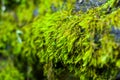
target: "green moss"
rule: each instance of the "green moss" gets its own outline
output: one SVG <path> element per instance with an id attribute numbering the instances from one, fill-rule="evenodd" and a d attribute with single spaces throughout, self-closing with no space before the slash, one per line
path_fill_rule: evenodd
<path id="1" fill-rule="evenodd" d="M 24 80 L 23 74 L 18 71 L 17 68 L 16 69 L 10 61 L 2 60 L 0 62 L 1 66 L 0 64 L 0 79 L 3 80 Z"/>
<path id="2" fill-rule="evenodd" d="M 71 78 L 78 80 L 86 80 L 90 79 L 94 80 L 115 79 L 115 75 L 117 74 L 120 63 L 119 56 L 120 48 L 119 50 L 120 44 L 119 45 L 120 40 L 116 40 L 116 35 L 111 33 L 112 28 L 113 26 L 118 29 L 120 28 L 120 11 L 119 6 L 115 6 L 119 3 L 114 0 L 110 0 L 106 3 L 99 7 L 92 8 L 85 12 L 80 11 L 78 12 L 73 12 L 74 4 L 73 6 L 74 1 L 70 0 L 67 5 L 63 7 L 63 1 L 61 1 L 55 0 L 53 2 L 49 0 L 45 1 L 41 1 L 35 5 L 32 3 L 35 2 L 31 0 L 30 2 L 19 5 L 14 12 L 6 12 L 2 15 L 2 19 L 6 21 L 0 21 L 0 54 L 2 58 L 13 58 L 13 59 L 10 65 L 9 64 L 4 68 L 0 70 L 1 71 L 0 75 L 0 79 L 5 80 L 9 80 L 14 78 L 16 80 L 22 80 L 25 78 L 29 79 L 36 80 L 44 78 L 50 80 L 64 80 L 68 80 Z M 39 13 L 40 11 L 39 16 L 34 18 L 32 12 L 37 6 Z M 53 12 L 50 7 L 53 3 L 57 10 L 58 11 Z M 15 11 L 18 16 L 18 22 L 13 16 Z M 110 7 L 110 12 L 109 10 Z"/>
<path id="3" fill-rule="evenodd" d="M 48 63 L 52 61 L 54 65 L 55 64 L 60 61 L 62 61 L 64 66 L 67 66 L 67 69 L 71 71 L 75 72 L 76 75 L 80 77 L 80 79 L 91 79 L 89 78 L 96 79 L 113 79 L 117 71 L 117 70 L 114 70 L 118 67 L 115 65 L 119 55 L 119 44 L 115 42 L 114 38 L 110 33 L 112 24 L 114 26 L 120 27 L 119 20 L 120 9 L 117 9 L 108 14 L 104 13 L 99 9 L 103 7 L 97 7 L 99 8 L 91 9 L 89 10 L 85 13 L 78 12 L 78 14 L 72 14 L 68 11 L 64 11 L 44 16 L 44 17 L 34 21 L 34 23 L 30 26 L 24 27 L 25 34 L 28 35 L 23 42 L 25 46 L 23 46 L 28 48 L 30 48 L 26 50 L 24 47 L 23 51 L 28 53 L 23 53 L 25 54 L 29 57 L 31 55 L 37 55 L 39 58 L 40 62 L 43 62 Z M 95 39 L 98 35 L 98 39 L 96 42 Z M 116 72 L 112 72 L 115 71 L 116 71 Z"/>

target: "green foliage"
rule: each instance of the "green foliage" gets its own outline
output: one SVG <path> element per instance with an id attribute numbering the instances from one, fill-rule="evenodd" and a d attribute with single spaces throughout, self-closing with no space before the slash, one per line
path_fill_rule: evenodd
<path id="1" fill-rule="evenodd" d="M 11 61 L 9 61 L 1 60 L 0 63 L 0 80 L 24 80 L 23 74 L 18 71 L 18 69 L 16 69 L 13 65 Z"/>

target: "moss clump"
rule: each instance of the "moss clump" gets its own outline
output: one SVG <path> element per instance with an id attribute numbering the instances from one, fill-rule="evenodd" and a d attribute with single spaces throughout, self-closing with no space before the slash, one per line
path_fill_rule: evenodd
<path id="1" fill-rule="evenodd" d="M 23 43 L 28 49 L 23 49 L 24 54 L 28 56 L 29 58 L 32 54 L 32 58 L 34 56 L 38 56 L 40 61 L 41 62 L 45 62 L 43 63 L 48 64 L 52 62 L 53 65 L 60 66 L 58 65 L 60 64 L 56 65 L 60 61 L 63 66 L 60 68 L 63 70 L 67 69 L 69 71 L 68 74 L 71 72 L 81 79 L 109 79 L 114 79 L 116 72 L 117 74 L 118 62 L 119 58 L 118 58 L 120 50 L 119 47 L 120 45 L 115 41 L 114 36 L 111 32 L 111 26 L 115 26 L 119 28 L 120 24 L 119 19 L 120 9 L 118 8 L 117 8 L 110 13 L 108 14 L 105 13 L 100 10 L 104 5 L 103 6 L 88 10 L 86 13 L 79 12 L 76 14 L 72 14 L 68 11 L 64 11 L 55 13 L 51 15 L 47 15 L 42 18 L 35 20 L 33 24 L 27 26 L 23 28 L 25 36 Z M 56 70 L 56 67 L 51 67 L 54 69 Z M 52 72 L 55 74 L 58 74 L 56 73 Z"/>
<path id="2" fill-rule="evenodd" d="M 9 78 L 11 76 L 18 80 L 27 79 L 37 80 L 41 79 L 56 80 L 71 80 L 69 79 L 78 80 L 90 80 L 88 79 L 97 80 L 107 80 L 105 79 L 114 80 L 120 66 L 120 62 L 119 58 L 120 52 L 120 43 L 119 45 L 120 40 L 119 36 L 120 20 L 120 9 L 118 5 L 119 1 L 112 0 L 108 0 L 107 3 L 97 7 L 91 8 L 85 12 L 80 11 L 76 12 L 73 11 L 74 6 L 72 5 L 76 2 L 70 0 L 66 6 L 62 7 L 64 2 L 60 1 L 58 4 L 56 0 L 54 0 L 52 4 L 51 0 L 43 1 L 41 0 L 40 3 L 34 3 L 38 5 L 36 6 L 34 5 L 32 0 L 26 4 L 21 5 L 15 9 L 16 13 L 18 16 L 17 22 L 15 17 L 10 16 L 10 13 L 5 12 L 3 17 L 1 18 L 6 21 L 0 21 L 1 28 L 0 35 L 0 51 L 1 59 L 5 60 L 12 59 L 12 66 L 6 67 L 2 70 L 0 75 L 6 77 L 3 79 L 1 76 L 2 80 L 6 80 L 5 78 Z M 32 13 L 34 8 L 38 7 L 40 6 L 40 10 L 38 8 L 39 16 L 35 17 Z M 3 73 L 3 70 L 10 72 L 10 75 L 4 75 L 8 73 Z M 56 7 L 56 11 L 52 10 L 50 5 L 54 5 L 54 10 Z M 27 16 L 23 16 L 27 14 L 27 13 L 31 13 Z M 28 9 L 27 6 L 31 6 Z M 13 69 L 13 72 L 9 71 Z M 12 75 L 14 72 L 15 76 Z M 20 13 L 22 11 L 25 13 Z M 12 15 L 15 12 L 11 13 Z"/>

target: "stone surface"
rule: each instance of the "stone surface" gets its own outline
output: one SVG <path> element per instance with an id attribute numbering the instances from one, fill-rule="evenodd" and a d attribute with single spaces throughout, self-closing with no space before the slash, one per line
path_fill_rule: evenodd
<path id="1" fill-rule="evenodd" d="M 75 11 L 83 10 L 82 11 L 84 12 L 91 8 L 100 6 L 100 5 L 104 4 L 107 0 L 76 0 L 75 7 Z"/>

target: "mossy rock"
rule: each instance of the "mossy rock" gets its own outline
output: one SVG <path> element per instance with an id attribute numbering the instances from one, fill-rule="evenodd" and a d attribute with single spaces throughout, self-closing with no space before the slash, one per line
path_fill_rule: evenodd
<path id="1" fill-rule="evenodd" d="M 23 51 L 25 55 L 29 57 L 33 57 L 37 55 L 39 58 L 40 62 L 43 62 L 47 64 L 52 61 L 53 65 L 57 64 L 57 62 L 61 61 L 63 66 L 62 69 L 66 69 L 67 68 L 70 72 L 74 72 L 75 75 L 81 79 L 87 80 L 88 79 L 93 79 L 97 80 L 102 79 L 114 79 L 119 67 L 119 57 L 120 51 L 119 47 L 120 47 L 119 40 L 116 41 L 115 38 L 116 35 L 111 33 L 112 29 L 112 25 L 118 29 L 120 28 L 120 21 L 119 19 L 120 9 L 116 7 L 117 8 L 114 7 L 110 13 L 105 13 L 108 11 L 107 10 L 102 12 L 102 10 L 107 8 L 108 3 L 106 3 L 106 4 L 96 8 L 88 10 L 88 11 L 84 13 L 80 11 L 76 14 L 72 14 L 72 12 L 70 11 L 65 11 L 53 13 L 52 15 L 47 14 L 47 15 L 34 21 L 34 23 L 24 27 L 23 30 L 24 34 L 23 36 L 24 38 L 23 43 L 24 47 Z M 28 49 L 25 48 L 27 47 Z"/>
<path id="2" fill-rule="evenodd" d="M 16 10 L 17 16 L 18 14 L 20 18 L 19 21 L 21 22 L 16 23 L 16 21 L 8 15 L 4 15 L 2 19 L 6 20 L 4 21 L 0 21 L 0 30 L 1 28 L 0 35 L 0 55 L 10 58 L 12 57 L 13 61 L 13 63 L 10 67 L 3 69 L 1 75 L 4 75 L 8 73 L 3 74 L 3 70 L 8 71 L 12 68 L 14 70 L 16 75 L 19 79 L 23 79 L 27 77 L 29 79 L 33 79 L 37 80 L 41 77 L 46 79 L 47 78 L 53 80 L 69 80 L 70 78 L 74 80 L 80 80 L 78 79 L 85 80 L 89 80 L 87 79 L 96 80 L 102 80 L 111 79 L 109 80 L 115 79 L 115 75 L 116 75 L 120 66 L 120 62 L 119 58 L 120 52 L 120 39 L 119 35 L 120 21 L 120 9 L 118 5 L 119 4 L 119 0 L 109 0 L 104 4 L 100 6 L 88 9 L 86 12 L 79 11 L 74 13 L 73 8 L 76 6 L 72 4 L 76 3 L 72 0 L 68 1 L 68 4 L 62 8 L 63 2 L 57 3 L 58 0 L 54 0 L 52 3 L 51 0 L 43 1 L 41 0 L 40 5 L 40 15 L 35 18 L 34 17 L 33 23 L 31 23 L 33 18 L 32 11 L 36 6 L 32 4 L 34 3 L 29 2 L 29 5 L 31 5 L 27 11 L 25 4 L 18 7 Z M 25 13 L 30 13 L 28 16 L 25 16 L 25 22 L 28 24 L 24 26 L 20 26 L 24 20 L 24 14 Z M 55 8 L 56 6 L 57 11 L 54 11 L 50 8 L 53 3 Z M 24 78 L 22 78 L 16 74 L 22 75 L 18 72 L 20 71 L 24 74 Z M 23 14 L 19 12 L 24 11 L 25 12 Z M 28 75 L 25 73 L 29 73 Z M 12 75 L 8 75 L 9 77 Z M 37 76 L 42 75 L 39 77 Z M 15 23 L 14 25 L 12 24 Z"/>

